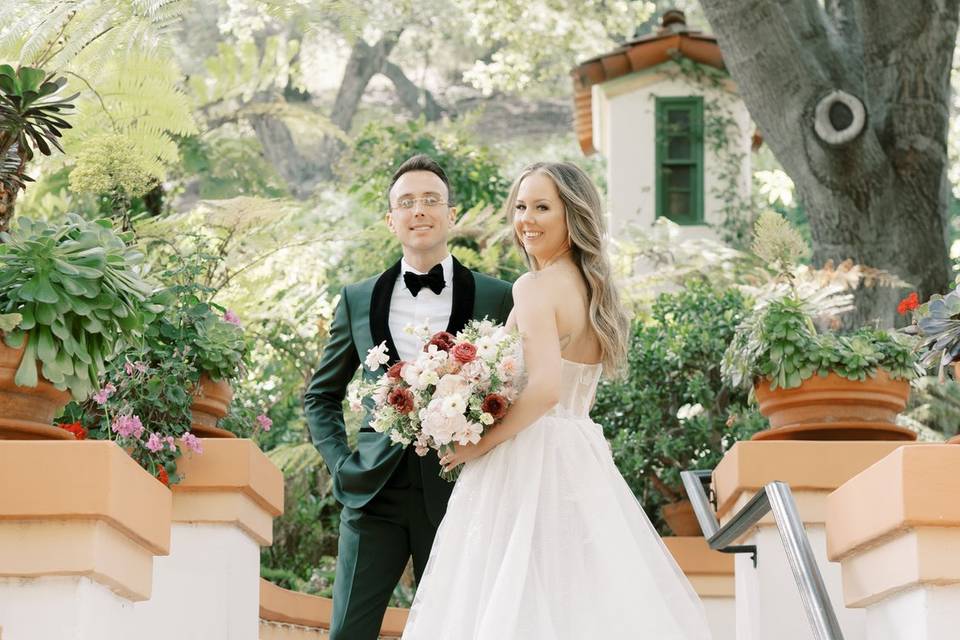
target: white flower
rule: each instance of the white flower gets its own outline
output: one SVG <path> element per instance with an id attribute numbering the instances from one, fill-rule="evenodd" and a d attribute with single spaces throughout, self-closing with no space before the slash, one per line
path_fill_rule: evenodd
<path id="1" fill-rule="evenodd" d="M 427 351 L 422 354 L 418 359 L 418 363 L 423 369 L 430 370 L 436 370 L 445 364 L 448 358 L 448 352 L 439 349 L 436 345 L 430 345 Z"/>
<path id="2" fill-rule="evenodd" d="M 495 420 L 491 414 L 487 412 L 483 412 L 480 416 L 479 420 L 482 425 L 488 426 L 493 424 Z"/>
<path id="3" fill-rule="evenodd" d="M 519 364 L 516 358 L 512 355 L 506 355 L 497 366 L 497 372 L 499 377 L 503 380 L 508 380 L 513 378 L 517 375 Z"/>
<path id="4" fill-rule="evenodd" d="M 467 406 L 466 400 L 459 394 L 453 394 L 443 398 L 440 409 L 443 414 L 444 415 L 451 418 L 463 414 Z"/>
<path id="5" fill-rule="evenodd" d="M 389 357 L 387 354 L 387 350 L 386 342 L 382 341 L 379 345 L 370 349 L 365 360 L 365 364 L 369 370 L 373 371 L 378 369 L 380 366 L 389 362 Z"/>
<path id="6" fill-rule="evenodd" d="M 491 336 L 483 337 L 476 342 L 477 352 L 477 357 L 482 360 L 489 361 L 493 360 L 496 357 L 498 349 L 498 342 L 495 335 Z"/>
<path id="7" fill-rule="evenodd" d="M 411 442 L 410 439 L 405 437 L 397 431 L 395 430 L 390 432 L 390 438 L 393 443 L 398 444 L 402 444 L 406 446 L 412 443 Z"/>
<path id="8" fill-rule="evenodd" d="M 491 336 L 495 331 L 498 325 L 487 319 L 485 319 L 478 323 L 477 324 L 477 330 L 480 336 Z"/>
<path id="9" fill-rule="evenodd" d="M 401 369 L 401 378 L 411 387 L 417 388 L 417 384 L 422 371 L 420 367 L 413 363 L 405 363 Z"/>
<path id="10" fill-rule="evenodd" d="M 455 437 L 458 443 L 462 445 L 475 444 L 479 442 L 481 438 L 483 427 L 479 424 L 466 421 L 462 428 L 456 433 Z"/>
<path id="11" fill-rule="evenodd" d="M 427 370 L 422 372 L 418 378 L 416 385 L 410 385 L 415 386 L 419 389 L 423 389 L 430 385 L 434 385 L 438 384 L 440 379 L 436 371 L 431 370 Z"/>
<path id="12" fill-rule="evenodd" d="M 463 366 L 460 370 L 459 375 L 475 385 L 482 385 L 489 381 L 491 372 L 489 366 L 481 360 L 475 360 Z"/>
<path id="13" fill-rule="evenodd" d="M 695 417 L 703 412 L 705 408 L 699 403 L 693 404 L 695 405 L 685 404 L 680 407 L 677 413 L 677 418 L 682 422 Z"/>
<path id="14" fill-rule="evenodd" d="M 455 393 L 459 393 L 467 389 L 467 382 L 462 376 L 455 374 L 447 374 L 441 378 L 437 384 L 436 389 L 434 393 L 434 397 L 443 397 L 451 395 Z"/>
<path id="15" fill-rule="evenodd" d="M 380 406 L 384 405 L 389 394 L 391 384 L 388 378 L 383 377 L 376 384 L 375 389 L 372 395 L 372 398 L 376 406 Z"/>

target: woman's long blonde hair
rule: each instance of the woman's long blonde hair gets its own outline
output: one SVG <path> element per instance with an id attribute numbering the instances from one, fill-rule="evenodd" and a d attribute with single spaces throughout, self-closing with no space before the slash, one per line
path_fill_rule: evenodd
<path id="1" fill-rule="evenodd" d="M 508 221 L 513 225 L 517 196 L 521 182 L 532 173 L 542 173 L 554 182 L 564 207 L 568 237 L 574 261 L 587 284 L 590 324 L 602 346 L 604 371 L 612 375 L 622 370 L 626 364 L 629 339 L 629 319 L 620 301 L 606 249 L 606 225 L 601 200 L 596 188 L 588 176 L 575 164 L 564 162 L 540 162 L 525 167 L 511 187 L 505 208 Z M 513 238 L 532 272 L 539 269 L 536 259 L 527 253 L 519 237 L 514 229 Z"/>

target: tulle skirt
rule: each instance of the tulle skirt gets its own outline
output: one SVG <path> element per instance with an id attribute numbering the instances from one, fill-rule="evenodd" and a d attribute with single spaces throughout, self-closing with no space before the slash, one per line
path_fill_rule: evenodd
<path id="1" fill-rule="evenodd" d="M 708 640 L 710 636 L 702 604 L 616 468 L 600 426 L 585 417 L 548 415 L 484 456 L 466 464 L 455 487 L 411 611 L 402 640 Z"/>

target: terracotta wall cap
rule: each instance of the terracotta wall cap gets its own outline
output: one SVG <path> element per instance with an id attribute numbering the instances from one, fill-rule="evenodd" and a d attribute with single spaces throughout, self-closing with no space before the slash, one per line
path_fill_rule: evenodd
<path id="1" fill-rule="evenodd" d="M 169 554 L 171 507 L 171 492 L 143 469 L 112 441 L 0 441 L 0 521 L 49 520 L 102 520 L 123 532 L 155 555 Z"/>
<path id="2" fill-rule="evenodd" d="M 669 536 L 661 538 L 680 567 L 686 575 L 734 575 L 734 555 L 711 550 L 703 537 L 685 537 Z"/>
<path id="3" fill-rule="evenodd" d="M 902 442 L 859 441 L 743 441 L 735 444 L 725 455 L 713 473 L 713 486 L 717 496 L 718 514 L 722 516 L 731 509 L 742 494 L 756 492 L 769 482 L 781 481 L 790 485 L 792 491 L 831 491 L 899 447 L 905 446 Z"/>
<path id="4" fill-rule="evenodd" d="M 274 517 L 283 513 L 284 478 L 280 469 L 249 439 L 235 439 L 201 438 L 203 453 L 184 455 L 178 460 L 178 468 L 183 480 L 172 488 L 174 492 L 202 491 L 238 491 L 247 495 Z"/>
<path id="5" fill-rule="evenodd" d="M 302 593 L 282 588 L 261 577 L 260 586 L 260 601 L 259 616 L 262 620 L 285 623 L 320 629 L 329 629 L 332 612 L 332 599 Z M 381 629 L 381 636 L 390 637 L 400 637 L 407 619 L 408 609 L 390 607 L 387 611 Z"/>
<path id="6" fill-rule="evenodd" d="M 918 444 L 900 447 L 864 470 L 838 488 L 827 498 L 827 549 L 829 559 L 836 561 L 878 544 L 909 529 L 924 527 L 957 528 L 960 534 L 960 462 L 960 447 L 953 445 Z"/>

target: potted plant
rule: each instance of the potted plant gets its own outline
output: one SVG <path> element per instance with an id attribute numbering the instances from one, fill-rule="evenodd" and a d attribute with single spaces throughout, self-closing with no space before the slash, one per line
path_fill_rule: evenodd
<path id="1" fill-rule="evenodd" d="M 955 288 L 945 295 L 933 294 L 928 301 L 920 304 L 917 292 L 911 293 L 900 302 L 898 311 L 901 315 L 912 314 L 912 323 L 904 328 L 903 332 L 909 335 L 919 336 L 922 340 L 918 348 L 921 364 L 926 370 L 934 369 L 940 382 L 944 381 L 947 368 L 952 368 L 954 380 L 960 381 L 960 292 Z M 949 443 L 960 444 L 960 434 L 949 439 Z M 960 284 L 960 276 L 958 276 L 953 286 Z"/>
<path id="2" fill-rule="evenodd" d="M 729 387 L 722 379 L 720 368 L 721 355 L 748 308 L 745 298 L 737 289 L 716 287 L 705 279 L 689 278 L 681 290 L 658 294 L 648 314 L 639 314 L 633 324 L 627 370 L 622 378 L 601 381 L 591 417 L 603 426 L 617 465 L 632 490 L 661 532 L 672 531 L 674 535 L 702 535 L 681 482 L 680 472 L 691 469 L 712 469 L 735 442 L 746 439 L 765 425 L 761 417 L 748 407 L 748 391 Z"/>
<path id="3" fill-rule="evenodd" d="M 233 432 L 216 426 L 218 421 L 227 415 L 233 396 L 230 382 L 245 373 L 248 345 L 238 319 L 234 313 L 224 310 L 222 317 L 214 312 L 213 306 L 202 320 L 191 326 L 192 342 L 200 375 L 196 386 L 192 407 L 194 431 L 206 437 L 237 437 Z"/>
<path id="4" fill-rule="evenodd" d="M 771 429 L 755 434 L 755 439 L 870 440 L 914 440 L 915 432 L 896 424 L 896 415 L 905 408 L 910 389 L 909 381 L 922 374 L 911 342 L 898 334 L 866 327 L 843 336 L 818 328 L 817 322 L 850 308 L 851 294 L 843 292 L 850 282 L 823 285 L 816 277 L 802 281 L 798 274 L 809 273 L 797 268 L 795 261 L 805 246 L 797 231 L 775 213 L 761 215 L 755 234 L 754 254 L 778 267 L 778 277 L 757 300 L 751 313 L 742 321 L 723 357 L 723 377 L 733 386 L 753 390 L 762 414 L 769 418 Z"/>
<path id="5" fill-rule="evenodd" d="M 64 223 L 57 225 L 21 218 L 10 233 L 0 233 L 0 312 L 20 316 L 14 327 L 4 329 L 0 355 L 0 429 L 6 438 L 44 438 L 71 437 L 69 433 L 52 427 L 53 416 L 72 398 L 82 401 L 93 393 L 107 362 L 128 345 L 140 339 L 143 326 L 161 308 L 146 302 L 153 289 L 135 270 L 143 256 L 128 245 L 130 235 L 115 233 L 109 220 L 88 221 L 70 213 Z"/>
<path id="6" fill-rule="evenodd" d="M 46 73 L 41 69 L 26 67 L 16 69 L 3 63 L 0 67 L 0 231 L 7 230 L 14 211 L 15 201 L 18 193 L 30 179 L 26 172 L 26 165 L 34 156 L 34 148 L 44 155 L 50 155 L 53 148 L 63 151 L 59 141 L 63 129 L 68 129 L 72 126 L 62 118 L 73 110 L 72 102 L 79 94 L 63 97 L 59 92 L 68 83 L 65 78 Z"/>

